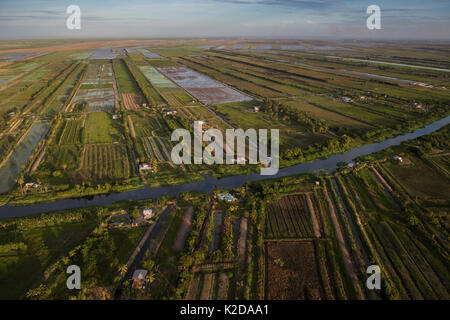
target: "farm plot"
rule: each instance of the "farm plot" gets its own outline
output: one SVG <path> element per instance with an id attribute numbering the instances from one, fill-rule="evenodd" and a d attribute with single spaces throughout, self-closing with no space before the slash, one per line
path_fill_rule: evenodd
<path id="1" fill-rule="evenodd" d="M 222 227 L 222 214 L 220 213 L 215 213 L 213 217 L 213 224 L 214 228 L 213 229 L 212 240 L 209 247 L 209 252 L 212 252 L 219 249 L 221 235 Z"/>
<path id="2" fill-rule="evenodd" d="M 127 110 L 139 110 L 141 107 L 145 102 L 145 101 L 142 95 L 137 93 L 129 93 L 125 94 L 122 94 L 122 98 L 124 102 L 125 108 Z"/>
<path id="3" fill-rule="evenodd" d="M 308 208 L 308 203 L 306 195 L 302 194 L 297 195 L 291 195 L 283 197 L 277 201 L 269 205 L 266 221 L 266 237 L 270 239 L 283 238 L 313 238 L 314 236 L 313 225 L 311 219 L 311 213 Z"/>
<path id="4" fill-rule="evenodd" d="M 392 174 L 399 183 L 413 196 L 438 198 L 441 199 L 448 199 L 450 187 L 449 180 L 442 175 L 436 170 L 419 158 L 411 154 L 407 156 L 411 164 L 402 164 L 391 162 L 386 163 L 385 166 Z"/>
<path id="5" fill-rule="evenodd" d="M 163 58 L 163 57 L 146 49 L 142 49 L 140 48 L 136 50 L 139 52 L 147 58 L 152 59 L 159 59 Z"/>
<path id="6" fill-rule="evenodd" d="M 149 65 L 144 65 L 146 66 L 138 66 L 139 68 L 146 77 L 152 84 L 154 86 L 159 89 L 166 88 L 177 88 L 177 85 L 162 74 L 155 68 Z"/>
<path id="7" fill-rule="evenodd" d="M 232 293 L 235 287 L 235 283 L 232 281 L 233 273 L 231 270 L 228 272 L 198 272 L 193 275 L 186 298 L 186 299 L 191 300 L 225 300 L 233 298 Z"/>
<path id="8" fill-rule="evenodd" d="M 192 226 L 192 222 L 194 213 L 194 207 L 190 207 L 186 209 L 181 226 L 179 228 L 177 236 L 173 245 L 173 250 L 175 251 L 179 251 L 183 250 L 187 238 Z"/>
<path id="9" fill-rule="evenodd" d="M 85 145 L 82 154 L 78 172 L 77 175 L 82 181 L 101 181 L 120 180 L 129 178 L 131 175 L 131 168 L 130 161 L 127 155 L 127 152 L 124 146 L 119 144 L 98 144 L 94 145 Z"/>
<path id="10" fill-rule="evenodd" d="M 137 138 L 138 137 L 147 137 L 152 136 L 152 132 L 157 129 L 159 134 L 160 134 L 159 129 L 160 129 L 158 124 L 155 118 L 142 114 L 138 115 L 132 114 L 134 115 L 130 115 Z"/>
<path id="11" fill-rule="evenodd" d="M 89 60 L 97 60 L 112 59 L 116 58 L 117 54 L 117 53 L 112 52 L 111 48 L 107 47 L 108 48 L 103 48 L 95 50 L 93 50 L 93 54 L 89 57 Z"/>
<path id="12" fill-rule="evenodd" d="M 206 76 L 185 67 L 180 67 L 176 68 L 159 68 L 160 71 L 186 90 L 192 95 L 202 102 L 206 104 L 222 103 L 244 101 L 248 101 L 253 99 L 246 95 L 222 84 L 217 82 Z"/>
<path id="13" fill-rule="evenodd" d="M 113 89 L 83 89 L 79 90 L 73 102 L 76 103 L 87 103 L 88 106 L 87 111 L 89 112 L 112 111 L 115 109 L 115 97 Z"/>
<path id="14" fill-rule="evenodd" d="M 82 133 L 82 120 L 80 119 L 75 119 L 71 120 L 65 120 L 64 123 L 64 128 L 62 131 L 61 136 L 60 134 L 58 145 L 64 145 L 69 144 L 67 145 L 79 144 L 81 143 Z"/>
<path id="15" fill-rule="evenodd" d="M 9 191 L 14 186 L 16 177 L 19 172 L 22 171 L 22 165 L 26 165 L 29 161 L 29 157 L 34 151 L 34 149 L 43 138 L 49 129 L 48 123 L 44 122 L 38 122 L 34 124 L 22 139 L 23 139 L 14 150 L 5 165 L 0 168 L 0 194 Z"/>
<path id="16" fill-rule="evenodd" d="M 320 276 L 319 267 L 316 261 L 316 253 L 313 241 L 283 241 L 281 242 L 268 242 L 266 245 L 266 264 L 267 268 L 266 273 L 266 299 L 271 300 L 317 300 L 323 298 L 322 287 Z"/>
<path id="17" fill-rule="evenodd" d="M 121 133 L 119 132 L 118 123 L 113 121 L 110 116 L 106 113 L 102 112 L 97 112 L 88 114 L 87 118 L 83 132 L 83 143 L 106 143 L 118 141 L 122 139 Z"/>
<path id="18" fill-rule="evenodd" d="M 110 85 L 112 88 L 113 78 L 113 72 L 111 63 L 101 63 L 91 62 L 88 66 L 87 70 L 82 83 L 83 86 L 101 86 Z"/>

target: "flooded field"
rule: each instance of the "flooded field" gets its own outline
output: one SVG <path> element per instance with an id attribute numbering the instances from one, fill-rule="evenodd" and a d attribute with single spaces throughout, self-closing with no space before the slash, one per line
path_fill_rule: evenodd
<path id="1" fill-rule="evenodd" d="M 83 85 L 97 85 L 112 84 L 112 75 L 113 77 L 112 65 L 109 63 L 102 64 L 98 63 L 90 63 L 83 80 Z"/>
<path id="2" fill-rule="evenodd" d="M 157 54 L 152 52 L 145 49 L 138 49 L 138 51 L 146 57 L 152 59 L 159 59 L 163 58 L 163 57 Z"/>
<path id="3" fill-rule="evenodd" d="M 29 156 L 33 153 L 33 150 L 37 145 L 43 138 L 47 132 L 49 128 L 48 123 L 43 122 L 39 122 L 34 124 L 23 140 L 15 149 L 13 153 L 6 164 L 0 170 L 0 194 L 9 191 L 14 185 L 17 174 L 23 170 L 21 166 L 27 164 L 29 160 Z"/>
<path id="4" fill-rule="evenodd" d="M 158 88 L 177 88 L 176 84 L 174 83 L 162 74 L 156 69 L 151 66 L 147 65 L 145 66 L 139 66 L 139 68 L 153 85 Z"/>
<path id="5" fill-rule="evenodd" d="M 110 111 L 114 110 L 114 92 L 112 88 L 110 89 L 90 89 L 80 90 L 74 100 L 75 103 L 84 102 L 89 103 L 87 111 L 89 112 L 106 111 Z"/>
<path id="6" fill-rule="evenodd" d="M 104 48 L 96 50 L 95 51 L 94 49 L 93 54 L 89 59 L 90 60 L 95 60 L 112 59 L 116 58 L 117 54 L 112 52 L 111 48 Z"/>
<path id="7" fill-rule="evenodd" d="M 202 102 L 206 104 L 224 103 L 231 102 L 248 101 L 253 99 L 236 90 L 219 83 L 208 77 L 185 67 L 178 67 L 176 68 L 160 68 L 159 70 Z"/>
<path id="8" fill-rule="evenodd" d="M 14 62 L 20 60 L 29 58 L 33 57 L 37 57 L 45 55 L 49 53 L 50 52 L 18 52 L 16 53 L 12 53 L 1 56 L 0 55 L 0 60 L 6 60 L 10 62 Z"/>

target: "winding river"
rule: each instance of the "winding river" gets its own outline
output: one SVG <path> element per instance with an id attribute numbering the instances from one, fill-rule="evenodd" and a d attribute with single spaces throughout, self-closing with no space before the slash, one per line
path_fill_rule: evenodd
<path id="1" fill-rule="evenodd" d="M 213 192 L 214 186 L 224 189 L 230 189 L 239 187 L 248 182 L 282 177 L 321 170 L 334 170 L 339 162 L 349 162 L 358 157 L 368 155 L 372 153 L 380 151 L 408 140 L 415 139 L 421 136 L 429 134 L 441 128 L 450 123 L 450 116 L 432 123 L 411 133 L 408 133 L 377 143 L 361 146 L 342 154 L 333 155 L 326 159 L 314 161 L 310 163 L 304 163 L 280 169 L 277 175 L 271 176 L 263 176 L 258 173 L 254 174 L 235 176 L 220 178 L 208 177 L 204 180 L 186 184 L 154 188 L 146 187 L 141 189 L 119 193 L 114 193 L 107 195 L 98 195 L 90 198 L 64 199 L 53 202 L 22 206 L 13 206 L 5 205 L 0 208 L 0 218 L 17 217 L 63 209 L 93 206 L 103 206 L 121 200 L 136 200 L 150 198 L 156 198 L 165 195 L 171 195 L 176 196 L 183 192 L 196 190 L 202 192 L 209 193 Z"/>

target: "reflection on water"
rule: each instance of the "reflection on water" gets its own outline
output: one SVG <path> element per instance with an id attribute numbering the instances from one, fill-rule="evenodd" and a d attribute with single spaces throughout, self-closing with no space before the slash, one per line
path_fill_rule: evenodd
<path id="1" fill-rule="evenodd" d="M 48 124 L 44 122 L 38 122 L 33 124 L 30 130 L 26 135 L 22 141 L 14 150 L 11 156 L 8 161 L 0 170 L 0 193 L 6 192 L 12 189 L 15 184 L 15 180 L 17 176 L 22 170 L 21 166 L 26 164 L 30 161 L 29 157 L 33 152 L 33 150 L 41 140 L 42 140 L 49 128 Z"/>

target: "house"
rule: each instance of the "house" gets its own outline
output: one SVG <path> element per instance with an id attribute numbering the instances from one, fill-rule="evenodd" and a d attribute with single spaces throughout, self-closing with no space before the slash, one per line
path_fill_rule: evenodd
<path id="1" fill-rule="evenodd" d="M 144 209 L 142 210 L 142 214 L 144 218 L 145 219 L 149 219 L 154 217 L 154 213 L 152 209 Z"/>
<path id="2" fill-rule="evenodd" d="M 23 188 L 23 190 L 28 190 L 33 189 L 39 187 L 39 184 L 38 183 L 30 182 L 31 183 L 26 183 Z"/>
<path id="3" fill-rule="evenodd" d="M 237 198 L 236 198 L 232 195 L 228 193 L 227 194 L 221 193 L 219 195 L 219 199 L 224 201 L 231 202 L 237 201 Z"/>
<path id="4" fill-rule="evenodd" d="M 402 163 L 403 162 L 403 158 L 400 156 L 396 155 L 392 158 L 396 161 L 398 161 Z"/>
<path id="5" fill-rule="evenodd" d="M 143 163 L 139 164 L 139 170 L 142 171 L 153 170 L 152 165 L 153 164 L 146 163 Z"/>
<path id="6" fill-rule="evenodd" d="M 352 98 L 345 96 L 343 96 L 342 99 L 344 102 L 351 102 L 354 100 Z"/>
<path id="7" fill-rule="evenodd" d="M 168 111 L 167 110 L 166 115 L 170 115 L 174 116 L 177 115 L 177 111 L 173 110 L 174 111 Z"/>
<path id="8" fill-rule="evenodd" d="M 144 269 L 138 269 L 134 271 L 132 279 L 133 281 L 132 287 L 135 289 L 142 289 L 145 285 L 147 281 L 146 278 L 148 271 Z"/>

